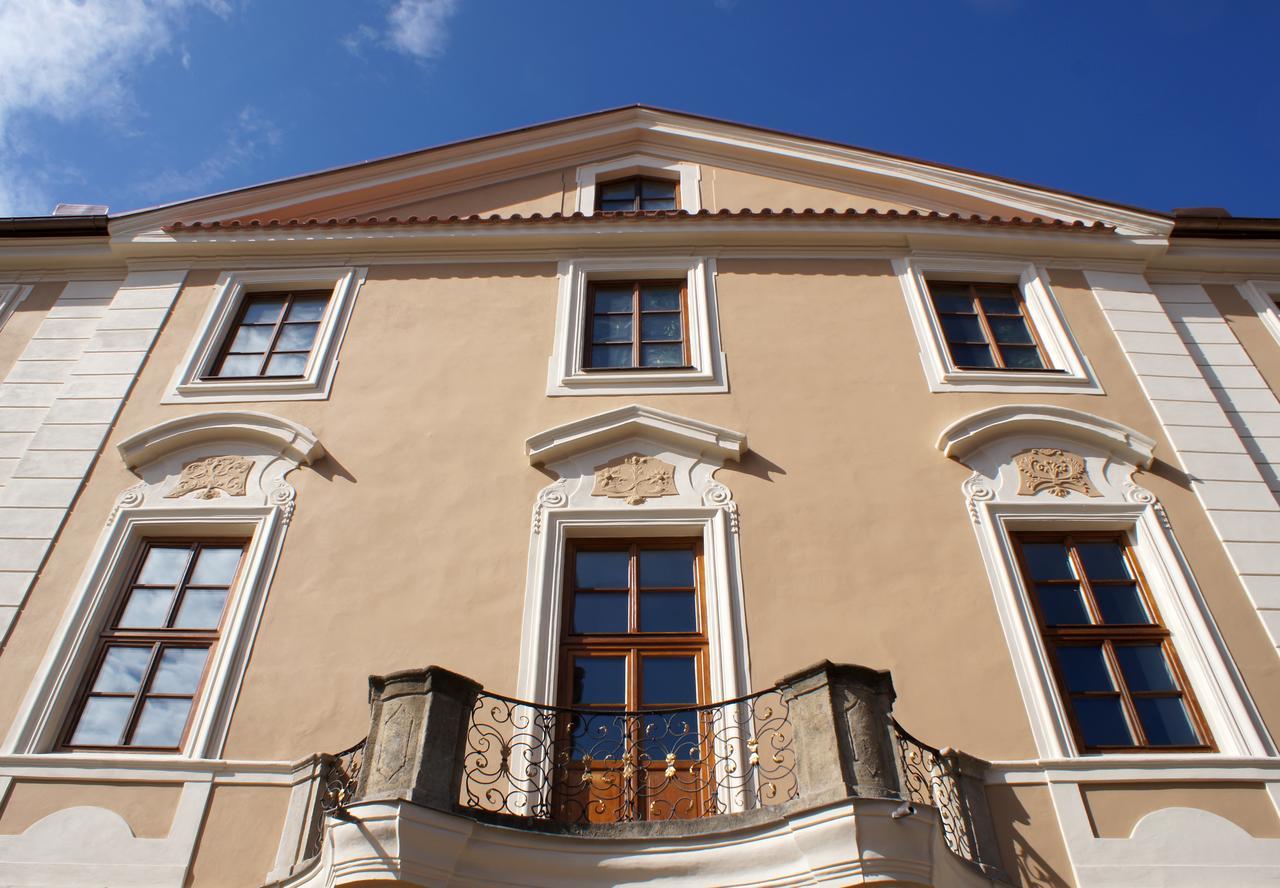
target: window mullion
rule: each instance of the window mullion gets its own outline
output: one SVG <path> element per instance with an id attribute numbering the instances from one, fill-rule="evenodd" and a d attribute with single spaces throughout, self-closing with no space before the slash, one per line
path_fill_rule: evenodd
<path id="1" fill-rule="evenodd" d="M 994 360 L 999 369 L 1006 369 L 1005 363 L 997 345 L 995 337 L 986 317 L 985 311 L 975 285 L 969 284 L 970 295 L 976 312 L 977 317 L 987 339 L 988 345 Z"/>
<path id="2" fill-rule="evenodd" d="M 161 639 L 153 639 L 151 656 L 136 695 L 120 739 L 120 746 L 129 746 L 135 733 L 142 706 L 153 681 L 163 644 Z"/>
<path id="3" fill-rule="evenodd" d="M 1103 640 L 1104 655 L 1109 669 L 1112 673 L 1115 686 L 1121 697 L 1122 706 L 1134 737 L 1135 745 L 1142 747 L 1149 746 L 1148 740 L 1131 693 L 1121 670 L 1114 649 L 1114 641 L 1109 638 Z"/>
<path id="4" fill-rule="evenodd" d="M 175 594 L 164 624 L 165 629 L 171 628 L 184 597 L 200 553 L 200 544 L 194 542 L 188 546 L 188 562 L 184 570 L 183 575 L 175 588 Z"/>
<path id="5" fill-rule="evenodd" d="M 278 318 L 258 372 L 259 377 L 264 375 L 274 352 L 288 313 L 294 299 L 294 293 L 287 292 Z"/>

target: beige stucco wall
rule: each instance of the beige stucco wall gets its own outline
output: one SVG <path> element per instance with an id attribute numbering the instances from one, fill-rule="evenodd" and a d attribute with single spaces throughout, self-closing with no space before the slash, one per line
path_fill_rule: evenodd
<path id="1" fill-rule="evenodd" d="M 223 755 L 228 759 L 287 760 L 347 747 L 367 731 L 366 676 L 435 663 L 463 672 L 499 693 L 515 690 L 531 504 L 548 477 L 527 464 L 522 442 L 539 430 L 634 401 L 744 431 L 752 453 L 717 474 L 738 500 L 753 687 L 761 687 L 819 657 L 892 669 L 899 697 L 896 714 L 920 738 L 992 759 L 1032 759 L 1036 750 L 960 487 L 968 471 L 933 448 L 939 429 L 974 410 L 1011 401 L 1060 403 L 1128 424 L 1158 439 L 1157 457 L 1172 458 L 1168 443 L 1080 273 L 1054 272 L 1053 286 L 1075 336 L 1108 393 L 1104 395 L 929 394 L 899 284 L 886 261 L 721 259 L 717 281 L 722 344 L 729 361 L 730 394 L 644 397 L 548 398 L 544 395 L 557 298 L 553 261 L 504 264 L 374 266 L 356 304 L 330 400 L 236 405 L 300 421 L 318 434 L 330 456 L 291 475 L 299 500 L 262 620 Z M 118 441 L 165 418 L 223 408 L 159 404 L 209 302 L 219 270 L 193 271 L 0 659 L 0 723 L 10 724 L 119 492 L 136 481 L 114 451 Z M 1280 725 L 1280 665 L 1184 475 L 1163 460 L 1140 481 L 1159 496 L 1232 653 L 1268 724 Z M 197 884 L 216 884 L 211 867 L 234 865 L 259 878 L 269 867 L 286 798 L 272 789 L 219 788 L 197 859 Z M 1070 879 L 1047 793 L 993 788 L 993 803 L 1013 825 L 1003 841 L 1060 881 Z"/>
<path id="2" fill-rule="evenodd" d="M 1206 291 L 1257 369 L 1273 392 L 1280 393 L 1280 345 L 1254 309 L 1244 298 L 1234 286 L 1219 284 L 1205 286 Z"/>
<path id="3" fill-rule="evenodd" d="M 1100 838 L 1128 838 L 1139 820 L 1148 813 L 1171 807 L 1195 808 L 1207 811 L 1229 820 L 1256 838 L 1280 838 L 1280 817 L 1264 785 L 1239 782 L 1217 783 L 1191 783 L 1174 781 L 1162 784 L 1122 784 L 1081 785 L 1080 789 L 1094 835 Z"/>
<path id="4" fill-rule="evenodd" d="M 275 787 L 241 786 L 223 786 L 214 787 L 188 881 L 191 888 L 213 888 L 262 885 L 267 872 L 272 869 L 279 840 L 279 825 L 283 820 L 289 797 L 287 790 Z"/>
<path id="5" fill-rule="evenodd" d="M 26 297 L 0 329 L 0 379 L 4 378 L 12 368 L 64 288 L 65 282 L 41 282 L 34 285 Z"/>
<path id="6" fill-rule="evenodd" d="M 993 820 L 998 826 L 998 840 L 1001 863 L 1015 885 L 1027 888 L 1068 888 L 1075 885 L 1067 851 L 1057 827 L 1057 820 L 1049 789 L 1044 786 L 991 785 L 986 789 Z"/>
<path id="7" fill-rule="evenodd" d="M 142 784 L 123 782 L 82 782 L 66 783 L 49 780 L 19 780 L 14 781 L 0 813 L 0 835 L 18 835 L 49 814 L 74 806 L 95 806 L 115 812 L 125 820 L 135 836 L 142 838 L 162 838 L 168 835 L 182 786 L 175 784 Z"/>

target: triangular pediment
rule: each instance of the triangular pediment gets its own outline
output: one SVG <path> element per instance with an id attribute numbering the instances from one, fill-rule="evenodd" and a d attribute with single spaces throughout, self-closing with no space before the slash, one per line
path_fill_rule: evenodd
<path id="1" fill-rule="evenodd" d="M 699 209 L 711 212 L 771 211 L 908 212 L 1053 219 L 1088 225 L 1099 223 L 1128 234 L 1165 234 L 1172 223 L 1164 216 L 940 165 L 689 115 L 640 106 L 593 114 L 128 214 L 113 220 L 112 233 L 127 233 L 191 223 L 258 225 L 335 221 L 339 223 L 479 216 L 492 217 L 570 215 L 581 210 L 579 170 L 618 158 L 636 156 L 696 166 Z"/>

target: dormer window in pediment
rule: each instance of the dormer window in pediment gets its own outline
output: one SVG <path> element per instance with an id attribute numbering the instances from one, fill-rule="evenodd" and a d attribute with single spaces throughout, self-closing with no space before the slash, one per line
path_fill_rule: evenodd
<path id="1" fill-rule="evenodd" d="M 702 209 L 700 190 L 700 165 L 648 155 L 634 154 L 577 167 L 578 193 L 576 211 L 587 215 L 618 212 L 649 212 L 679 210 L 695 213 Z"/>
<path id="2" fill-rule="evenodd" d="M 596 191 L 596 211 L 601 212 L 642 212 L 680 209 L 678 180 L 640 176 L 631 176 L 598 184 Z"/>

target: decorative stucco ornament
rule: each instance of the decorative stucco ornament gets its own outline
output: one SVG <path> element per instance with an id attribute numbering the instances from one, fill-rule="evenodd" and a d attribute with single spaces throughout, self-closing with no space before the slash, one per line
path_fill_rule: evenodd
<path id="1" fill-rule="evenodd" d="M 1034 495 L 1045 490 L 1055 497 L 1065 497 L 1070 490 L 1091 497 L 1101 496 L 1089 480 L 1084 459 L 1075 453 L 1054 448 L 1035 448 L 1013 457 L 1020 475 L 1019 495 Z"/>
<path id="2" fill-rule="evenodd" d="M 251 459 L 235 456 L 214 456 L 185 465 L 173 490 L 163 498 L 177 498 L 196 491 L 198 499 L 215 499 L 221 492 L 231 496 L 244 496 L 249 474 L 254 465 Z"/>
<path id="3" fill-rule="evenodd" d="M 625 457 L 611 465 L 604 466 L 596 470 L 592 496 L 606 496 L 612 498 L 623 498 L 630 505 L 642 504 L 646 498 L 678 495 L 674 478 L 674 466 L 653 457 L 633 455 Z"/>

